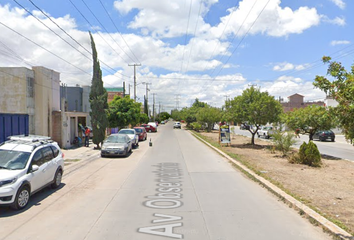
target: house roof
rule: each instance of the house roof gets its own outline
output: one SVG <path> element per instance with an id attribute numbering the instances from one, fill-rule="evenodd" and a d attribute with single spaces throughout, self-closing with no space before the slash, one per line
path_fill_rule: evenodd
<path id="1" fill-rule="evenodd" d="M 294 96 L 298 96 L 305 97 L 302 95 L 297 93 L 295 94 L 294 94 L 288 97 L 289 98 Z"/>

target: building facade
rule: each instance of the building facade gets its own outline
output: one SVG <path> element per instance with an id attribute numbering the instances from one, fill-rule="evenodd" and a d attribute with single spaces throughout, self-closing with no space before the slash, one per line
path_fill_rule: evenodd
<path id="1" fill-rule="evenodd" d="M 297 93 L 288 97 L 288 102 L 281 102 L 283 109 L 284 112 L 288 112 L 299 108 L 304 108 L 310 105 L 314 105 L 325 106 L 325 104 L 323 101 L 311 102 L 304 102 L 304 96 Z"/>
<path id="2" fill-rule="evenodd" d="M 30 69 L 22 67 L 8 67 L 4 68 L 0 68 L 0 85 L 2 86 L 0 90 L 0 113 L 19 114 L 28 114 L 29 118 L 29 134 L 52 136 L 52 124 L 53 123 L 52 112 L 60 110 L 59 96 L 60 84 L 60 74 L 50 69 L 43 67 L 34 67 Z"/>

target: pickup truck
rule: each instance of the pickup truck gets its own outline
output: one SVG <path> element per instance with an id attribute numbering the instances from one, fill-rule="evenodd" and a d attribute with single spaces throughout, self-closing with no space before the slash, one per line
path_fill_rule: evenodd
<path id="1" fill-rule="evenodd" d="M 274 132 L 274 130 L 272 126 L 263 126 L 259 131 L 258 129 L 257 136 L 259 137 L 263 136 L 264 138 L 269 139 Z"/>

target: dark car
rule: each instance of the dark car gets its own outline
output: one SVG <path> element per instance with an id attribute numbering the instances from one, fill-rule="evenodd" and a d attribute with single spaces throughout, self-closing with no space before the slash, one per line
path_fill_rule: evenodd
<path id="1" fill-rule="evenodd" d="M 246 124 L 242 123 L 240 126 L 240 130 L 249 130 L 250 128 L 250 126 Z"/>
<path id="2" fill-rule="evenodd" d="M 157 128 L 151 125 L 147 124 L 143 124 L 140 126 L 145 128 L 147 132 L 157 132 Z"/>
<path id="3" fill-rule="evenodd" d="M 147 138 L 147 133 L 145 128 L 143 127 L 134 127 L 135 130 L 139 137 L 139 141 L 145 141 Z"/>
<path id="4" fill-rule="evenodd" d="M 329 130 L 319 130 L 321 131 L 317 131 L 313 136 L 313 140 L 315 140 L 326 141 L 327 139 L 332 141 L 333 143 L 335 140 L 335 135 L 333 131 Z"/>

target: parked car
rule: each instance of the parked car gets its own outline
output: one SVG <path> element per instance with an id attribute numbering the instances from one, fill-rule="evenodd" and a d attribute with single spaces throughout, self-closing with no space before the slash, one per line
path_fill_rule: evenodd
<path id="1" fill-rule="evenodd" d="M 0 206 L 10 206 L 14 209 L 22 209 L 26 207 L 31 196 L 45 187 L 50 186 L 53 188 L 57 188 L 60 186 L 64 169 L 64 156 L 59 147 L 58 143 L 45 136 L 27 135 L 10 136 L 9 139 L 0 145 Z"/>
<path id="2" fill-rule="evenodd" d="M 127 134 L 121 134 L 112 134 L 105 139 L 102 145 L 101 150 L 101 157 L 110 156 L 123 156 L 127 157 L 130 152 L 131 154 L 132 150 L 132 142 L 133 142 Z"/>
<path id="3" fill-rule="evenodd" d="M 317 131 L 313 136 L 313 140 L 315 140 L 326 141 L 327 139 L 332 141 L 333 143 L 335 140 L 335 135 L 333 131 L 329 130 L 319 130 L 321 131 Z"/>
<path id="4" fill-rule="evenodd" d="M 143 127 L 134 127 L 134 128 L 137 133 L 139 137 L 139 141 L 145 141 L 147 138 L 147 133 L 145 128 Z"/>
<path id="5" fill-rule="evenodd" d="M 250 126 L 246 124 L 242 123 L 240 126 L 240 130 L 249 130 L 250 128 Z"/>
<path id="6" fill-rule="evenodd" d="M 269 139 L 272 135 L 274 132 L 274 130 L 272 126 L 264 126 L 259 130 L 257 132 L 257 136 L 260 137 L 262 136 L 263 137 L 267 139 Z"/>
<path id="7" fill-rule="evenodd" d="M 173 127 L 174 129 L 177 128 L 181 129 L 181 123 L 179 122 L 175 122 Z"/>
<path id="8" fill-rule="evenodd" d="M 157 132 L 157 128 L 152 126 L 153 125 L 147 124 L 143 124 L 140 126 L 145 128 L 147 132 Z"/>
<path id="9" fill-rule="evenodd" d="M 158 125 L 156 122 L 149 122 L 148 125 L 150 125 L 157 129 Z"/>
<path id="10" fill-rule="evenodd" d="M 120 134 L 124 134 L 128 135 L 128 136 L 132 142 L 132 146 L 135 148 L 138 147 L 139 143 L 139 138 L 137 132 L 136 133 L 135 129 L 132 129 L 128 128 L 130 129 L 126 128 L 128 129 L 122 129 L 117 133 Z"/>
<path id="11" fill-rule="evenodd" d="M 165 124 L 165 121 L 161 121 L 161 124 Z"/>

